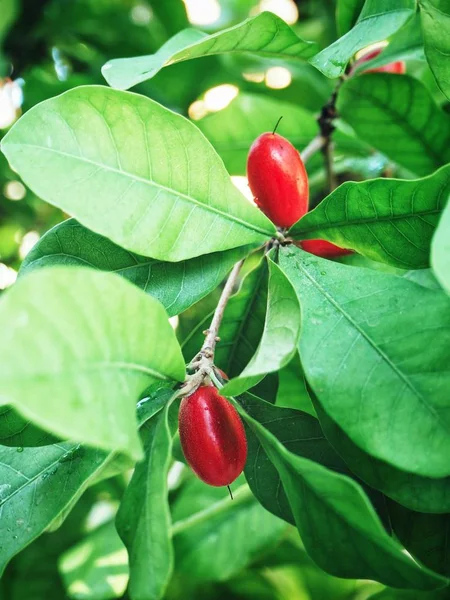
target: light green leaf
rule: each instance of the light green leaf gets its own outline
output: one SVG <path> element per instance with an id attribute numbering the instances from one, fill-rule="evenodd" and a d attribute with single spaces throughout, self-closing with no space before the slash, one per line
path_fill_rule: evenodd
<path id="1" fill-rule="evenodd" d="M 449 201 L 443 213 L 436 232 L 433 238 L 432 243 L 431 259 L 433 270 L 442 286 L 450 293 L 450 203 Z"/>
<path id="2" fill-rule="evenodd" d="M 172 440 L 176 427 L 176 414 L 169 400 L 164 409 L 142 427 L 141 433 L 145 451 L 145 460 L 137 465 L 130 483 L 126 491 L 117 516 L 117 527 L 119 534 L 128 550 L 130 570 L 129 593 L 131 600 L 156 600 L 162 598 L 173 569 L 173 550 L 171 536 L 171 521 L 168 501 L 167 474 L 172 454 Z"/>
<path id="3" fill-rule="evenodd" d="M 334 472 L 317 463 L 292 453 L 271 433 L 262 425 L 239 407 L 242 416 L 258 438 L 262 447 L 277 470 L 280 477 L 300 535 L 307 551 L 316 563 L 328 573 L 341 577 L 371 579 L 400 588 L 431 589 L 442 587 L 447 583 L 445 579 L 420 566 L 403 552 L 402 547 L 386 533 L 373 507 L 359 485 L 349 478 Z"/>
<path id="4" fill-rule="evenodd" d="M 450 529 L 450 514 L 433 515 L 416 512 L 409 510 L 398 504 L 389 502 L 389 513 L 395 533 L 408 551 L 430 569 L 445 576 L 450 578 L 450 550 L 448 542 L 448 537 Z"/>
<path id="5" fill-rule="evenodd" d="M 68 595 L 73 598 L 88 600 L 108 600 L 122 597 L 127 587 L 129 570 L 126 550 L 117 533 L 113 522 L 111 521 L 90 533 L 80 542 L 62 554 L 59 561 L 59 570 L 62 576 Z"/>
<path id="6" fill-rule="evenodd" d="M 431 240 L 441 214 L 445 207 L 450 193 L 450 165 L 425 178 L 412 181 L 390 179 L 377 179 L 359 183 L 346 182 L 324 199 L 315 209 L 308 213 L 291 229 L 290 234 L 296 239 L 308 239 L 323 238 L 346 248 L 350 248 L 371 259 L 406 269 L 416 269 L 429 267 Z"/>
<path id="7" fill-rule="evenodd" d="M 279 118 L 283 117 L 278 126 L 277 133 L 285 137 L 300 151 L 309 143 L 318 132 L 318 127 L 315 116 L 310 112 L 299 106 L 260 95 L 240 93 L 224 110 L 211 114 L 195 123 L 213 145 L 223 160 L 229 172 L 236 175 L 245 175 L 248 151 L 255 139 L 265 131 L 272 131 Z"/>
<path id="8" fill-rule="evenodd" d="M 311 401 L 306 385 L 306 381 L 299 357 L 298 352 L 286 367 L 279 371 L 279 384 L 275 404 L 280 407 L 285 408 L 290 408 L 300 410 L 316 417 L 316 413 Z"/>
<path id="9" fill-rule="evenodd" d="M 87 229 L 72 218 L 56 226 L 45 234 L 26 257 L 21 266 L 19 276 L 43 267 L 58 265 L 78 265 L 115 273 L 130 281 L 161 302 L 170 316 L 179 314 L 201 299 L 220 284 L 236 262 L 245 256 L 252 248 L 244 246 L 223 252 L 219 252 L 176 263 L 169 263 L 147 258 L 130 252 L 118 246 L 106 238 Z"/>
<path id="10" fill-rule="evenodd" d="M 296 352 L 300 329 L 300 309 L 296 295 L 290 283 L 277 265 L 272 260 L 268 260 L 269 270 L 268 295 L 267 308 L 263 333 L 256 353 L 240 375 L 226 384 L 223 390 L 224 394 L 233 396 L 241 394 L 255 385 L 268 373 L 276 371 L 287 365 Z"/>
<path id="11" fill-rule="evenodd" d="M 238 292 L 230 299 L 225 310 L 219 332 L 220 340 L 217 344 L 215 354 L 215 363 L 220 368 L 231 378 L 239 374 L 250 361 L 257 349 L 263 332 L 267 303 L 268 270 L 265 258 L 257 267 L 246 276 Z M 204 341 L 204 331 L 210 326 L 212 314 L 206 316 L 192 332 L 187 336 L 182 345 L 183 352 L 186 362 L 192 360 L 199 351 Z"/>
<path id="12" fill-rule="evenodd" d="M 300 302 L 302 316 L 300 346 L 300 355 L 306 376 L 325 411 L 360 448 L 400 469 L 428 477 L 444 477 L 450 475 L 450 467 L 447 457 L 450 451 L 450 427 L 447 390 L 450 383 L 449 359 L 450 301 L 444 293 L 417 285 L 404 278 L 356 267 L 347 266 L 313 256 L 293 247 L 280 249 L 279 264 L 296 291 Z"/>
<path id="13" fill-rule="evenodd" d="M 127 89 L 154 76 L 164 67 L 178 62 L 216 54 L 243 52 L 249 52 L 271 58 L 287 58 L 306 59 L 313 55 L 316 50 L 316 45 L 311 42 L 307 42 L 298 37 L 294 32 L 282 19 L 270 12 L 264 12 L 257 16 L 250 18 L 235 26 L 210 35 L 191 29 L 181 31 L 172 38 L 153 55 L 130 58 L 114 59 L 105 64 L 102 69 L 103 75 L 110 86 L 121 89 Z"/>
<path id="14" fill-rule="evenodd" d="M 364 6 L 355 26 L 349 32 L 315 56 L 310 60 L 311 64 L 327 76 L 331 78 L 336 78 L 342 75 L 350 58 L 358 51 L 369 45 L 383 40 L 390 36 L 402 27 L 414 14 L 415 4 L 413 0 L 366 0 Z"/>
<path id="15" fill-rule="evenodd" d="M 350 79 L 341 86 L 337 103 L 340 114 L 355 130 L 359 136 L 401 166 L 420 176 L 429 174 L 444 164 L 450 162 L 450 116 L 442 111 L 435 103 L 429 91 L 420 81 L 409 76 L 386 73 L 370 73 Z"/>
<path id="16" fill-rule="evenodd" d="M 10 448 L 0 445 L 0 576 L 9 560 L 40 535 L 78 499 L 83 492 L 108 465 L 114 457 L 114 453 L 108 453 L 98 450 L 84 448 L 78 444 L 68 442 L 37 448 Z"/>
<path id="17" fill-rule="evenodd" d="M 38 426 L 57 435 L 108 450 L 122 451 L 137 459 L 141 458 L 141 448 L 136 428 L 135 405 L 141 391 L 156 380 L 184 380 L 184 365 L 180 349 L 163 307 L 158 302 L 115 275 L 78 267 L 55 267 L 36 272 L 22 279 L 2 296 L 0 304 L 0 327 L 2 334 L 0 345 L 0 404 L 12 406 Z"/>
<path id="18" fill-rule="evenodd" d="M 337 0 L 336 7 L 336 23 L 339 36 L 342 36 L 350 30 L 355 24 L 359 16 L 364 5 L 365 0 Z"/>
<path id="19" fill-rule="evenodd" d="M 415 13 L 413 17 L 397 32 L 391 38 L 388 45 L 384 48 L 380 54 L 370 61 L 364 62 L 354 69 L 356 74 L 367 69 L 374 69 L 399 60 L 425 60 L 421 26 L 419 13 Z"/>
<path id="20" fill-rule="evenodd" d="M 450 25 L 450 6 L 447 0 L 420 0 L 419 3 L 425 49 L 426 56 L 431 69 L 442 92 L 450 99 L 450 39 L 449 35 Z"/>
<path id="21" fill-rule="evenodd" d="M 177 261 L 253 243 L 261 243 L 275 234 L 275 227 L 260 210 L 246 201 L 233 184 L 220 159 L 205 138 L 191 122 L 146 97 L 98 86 L 79 87 L 42 103 L 27 112 L 6 135 L 2 142 L 2 148 L 12 166 L 38 195 L 72 215 L 85 226 L 133 252 L 162 260 Z"/>
<path id="22" fill-rule="evenodd" d="M 172 511 L 174 523 L 173 530 L 177 577 L 184 576 L 189 583 L 193 585 L 209 581 L 225 581 L 236 575 L 263 553 L 279 543 L 287 528 L 285 523 L 268 512 L 259 504 L 245 483 L 237 487 L 243 476 L 233 486 L 233 501 L 231 502 L 227 489 L 208 486 L 196 478 L 186 484 L 177 495 Z"/>
<path id="23" fill-rule="evenodd" d="M 450 512 L 450 477 L 435 479 L 423 477 L 397 469 L 385 462 L 368 455 L 354 444 L 351 440 L 325 412 L 316 398 L 314 405 L 317 411 L 322 428 L 327 438 L 353 472 L 367 484 L 374 488 L 379 490 L 389 497 L 412 510 L 430 513 L 441 513 Z"/>

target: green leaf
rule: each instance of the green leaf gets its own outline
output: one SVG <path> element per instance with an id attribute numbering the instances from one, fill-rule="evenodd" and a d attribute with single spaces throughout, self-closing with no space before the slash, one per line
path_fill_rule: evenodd
<path id="1" fill-rule="evenodd" d="M 249 52 L 270 58 L 293 59 L 306 59 L 313 55 L 316 50 L 316 45 L 311 42 L 307 42 L 298 37 L 294 32 L 282 19 L 270 12 L 264 12 L 257 16 L 250 18 L 235 26 L 210 35 L 193 29 L 187 29 L 180 32 L 163 45 L 155 54 L 142 57 L 114 59 L 105 64 L 102 69 L 103 75 L 110 86 L 121 89 L 127 89 L 154 76 L 164 67 L 178 62 L 215 54 L 243 52 Z"/>
<path id="2" fill-rule="evenodd" d="M 343 84 L 340 90 L 337 103 L 340 114 L 355 130 L 359 136 L 399 165 L 420 176 L 429 174 L 444 164 L 450 162 L 450 116 L 442 111 L 435 103 L 430 93 L 420 81 L 409 76 L 386 73 L 369 73 L 359 77 L 351 78 Z"/>
<path id="3" fill-rule="evenodd" d="M 306 385 L 306 381 L 305 377 L 298 353 L 297 353 L 287 366 L 279 371 L 279 385 L 275 404 L 280 407 L 301 410 L 315 417 L 316 413 L 311 401 Z"/>
<path id="4" fill-rule="evenodd" d="M 411 554 L 429 568 L 445 576 L 450 578 L 450 550 L 448 542 L 448 538 L 450 531 L 450 514 L 425 514 L 411 511 L 396 503 L 389 502 L 389 512 L 393 528 L 400 541 Z"/>
<path id="5" fill-rule="evenodd" d="M 355 73 L 359 73 L 367 69 L 373 69 L 400 60 L 425 60 L 422 33 L 419 13 L 415 13 L 413 17 L 397 32 L 391 38 L 388 45 L 383 49 L 381 53 L 372 60 L 362 63 L 355 68 Z"/>
<path id="6" fill-rule="evenodd" d="M 117 530 L 128 551 L 130 568 L 130 576 L 129 593 L 131 600 L 149 600 L 162 598 L 173 569 L 173 551 L 170 528 L 171 522 L 168 501 L 167 475 L 172 453 L 172 440 L 176 425 L 176 412 L 170 409 L 172 401 L 168 400 L 165 408 L 143 426 L 141 433 L 145 451 L 145 460 L 137 465 L 130 483 L 126 491 L 117 516 Z"/>
<path id="7" fill-rule="evenodd" d="M 436 232 L 433 238 L 432 243 L 431 260 L 434 273 L 443 287 L 450 293 L 450 201 L 446 207 L 443 213 Z"/>
<path id="8" fill-rule="evenodd" d="M 223 390 L 224 394 L 233 396 L 241 394 L 255 385 L 268 373 L 276 371 L 287 365 L 296 352 L 300 329 L 300 309 L 296 294 L 291 285 L 281 270 L 272 260 L 268 260 L 269 270 L 267 309 L 263 333 L 256 353 L 240 375 L 226 384 Z"/>
<path id="9" fill-rule="evenodd" d="M 128 581 L 128 568 L 127 553 L 117 533 L 113 522 L 111 521 L 88 534 L 84 539 L 64 553 L 59 559 L 59 570 L 63 578 L 68 595 L 73 598 L 82 598 L 86 600 L 108 600 L 122 597 L 126 589 Z"/>
<path id="10" fill-rule="evenodd" d="M 433 589 L 441 587 L 447 583 L 445 579 L 420 566 L 403 552 L 402 547 L 386 533 L 373 507 L 359 485 L 349 478 L 332 471 L 315 462 L 291 453 L 271 432 L 240 408 L 241 415 L 258 438 L 261 445 L 278 472 L 298 529 L 306 550 L 317 564 L 328 573 L 341 577 L 371 579 L 400 588 Z"/>
<path id="11" fill-rule="evenodd" d="M 59 440 L 48 433 L 31 424 L 29 420 L 25 419 L 10 406 L 2 406 L 0 409 L 0 444 L 3 445 L 16 447 L 29 446 L 42 446 L 51 444 Z"/>
<path id="12" fill-rule="evenodd" d="M 2 141 L 2 148 L 12 166 L 37 195 L 75 217 L 85 226 L 133 252 L 162 260 L 177 261 L 253 243 L 261 243 L 275 234 L 275 227 L 260 210 L 246 201 L 230 180 L 222 162 L 208 142 L 193 124 L 148 98 L 99 86 L 77 88 L 42 103 L 27 112 L 8 133 Z"/>
<path id="13" fill-rule="evenodd" d="M 447 0 L 420 0 L 419 3 L 425 50 L 426 56 L 431 69 L 442 92 L 450 99 L 450 67 L 449 63 L 450 51 L 450 41 L 448 33 L 450 26 L 450 7 Z"/>
<path id="14" fill-rule="evenodd" d="M 246 393 L 238 398 L 238 402 L 251 417 L 259 422 L 287 448 L 296 455 L 302 456 L 337 471 L 348 473 L 347 467 L 327 440 L 317 419 L 302 411 L 274 406 L 250 394 Z M 275 467 L 270 461 L 260 440 L 251 427 L 246 426 L 248 449 L 248 456 L 245 468 L 245 476 L 252 491 L 262 506 L 275 515 L 290 523 L 295 524 L 294 517 L 285 493 L 283 485 Z"/>
<path id="15" fill-rule="evenodd" d="M 74 220 L 70 219 L 58 225 L 45 234 L 33 248 L 22 263 L 19 276 L 43 267 L 58 265 L 72 265 L 89 266 L 96 269 L 113 272 L 127 279 L 161 302 L 170 316 L 179 314 L 201 299 L 220 284 L 236 262 L 245 256 L 252 248 L 245 246 L 223 252 L 219 252 L 176 263 L 169 263 L 147 258 L 130 252 L 118 246 L 109 240 L 87 229 Z"/>
<path id="16" fill-rule="evenodd" d="M 420 476 L 397 469 L 385 462 L 370 456 L 356 446 L 337 424 L 325 413 L 317 399 L 314 403 L 323 431 L 330 442 L 352 471 L 368 485 L 382 492 L 387 496 L 400 503 L 411 510 L 434 513 L 444 513 L 450 511 L 450 478 L 434 479 Z"/>
<path id="17" fill-rule="evenodd" d="M 336 78 L 342 75 L 350 58 L 357 52 L 367 46 L 385 39 L 401 28 L 414 14 L 415 4 L 413 0 L 366 0 L 364 6 L 355 26 L 342 37 L 315 56 L 310 60 L 311 64 L 327 76 L 331 78 Z"/>
<path id="18" fill-rule="evenodd" d="M 286 524 L 269 513 L 258 503 L 245 483 L 233 491 L 233 502 L 231 502 L 227 489 L 208 486 L 197 479 L 192 479 L 177 495 L 172 511 L 174 523 L 173 528 L 176 569 L 176 577 L 185 577 L 191 585 L 211 581 L 225 581 L 236 575 L 261 554 L 280 542 L 281 537 L 287 530 Z"/>
<path id="19" fill-rule="evenodd" d="M 265 258 L 257 267 L 246 276 L 238 292 L 230 299 L 225 310 L 219 332 L 220 340 L 217 345 L 215 355 L 215 362 L 230 378 L 239 374 L 250 361 L 256 351 L 263 332 L 267 303 L 268 268 Z M 182 347 L 186 361 L 191 361 L 199 351 L 204 341 L 204 331 L 210 326 L 212 314 L 205 317 L 183 342 Z"/>
<path id="20" fill-rule="evenodd" d="M 224 110 L 211 114 L 195 123 L 213 145 L 223 160 L 229 172 L 236 175 L 245 175 L 248 151 L 255 139 L 265 131 L 272 131 L 279 118 L 283 115 L 276 132 L 287 138 L 298 150 L 302 150 L 314 137 L 318 132 L 318 126 L 314 115 L 310 112 L 299 106 L 260 95 L 240 93 Z"/>
<path id="21" fill-rule="evenodd" d="M 1 513 L 0 528 L 0 576 L 9 561 L 25 547 L 38 537 L 80 497 L 83 492 L 108 465 L 114 457 L 114 454 L 92 449 L 87 449 L 77 444 L 67 442 L 38 448 L 8 448 L 0 445 L 0 509 Z"/>
<path id="22" fill-rule="evenodd" d="M 364 5 L 365 0 L 337 0 L 336 7 L 336 23 L 339 36 L 342 36 L 354 27 Z"/>
<path id="23" fill-rule="evenodd" d="M 141 457 L 141 448 L 136 428 L 135 405 L 143 388 L 158 380 L 184 380 L 184 364 L 180 349 L 163 307 L 158 302 L 115 275 L 78 267 L 55 267 L 36 272 L 22 279 L 2 296 L 0 304 L 0 328 L 2 332 L 0 347 L 0 404 L 12 406 L 33 423 L 57 435 L 108 450 L 124 451 L 137 460 Z M 164 353 L 158 345 L 163 344 Z"/>
<path id="24" fill-rule="evenodd" d="M 300 355 L 306 376 L 325 411 L 359 447 L 373 456 L 401 469 L 428 477 L 444 477 L 450 475 L 450 467 L 447 457 L 450 451 L 450 427 L 447 390 L 450 380 L 448 365 L 448 340 L 450 325 L 450 302 L 444 293 L 422 287 L 403 278 L 361 268 L 346 266 L 313 256 L 293 247 L 280 249 L 279 264 L 299 296 L 302 317 L 300 345 Z"/>
<path id="25" fill-rule="evenodd" d="M 296 239 L 305 239 L 323 238 L 346 248 L 350 248 L 371 259 L 406 269 L 416 269 L 429 267 L 431 240 L 441 213 L 447 202 L 450 192 L 450 166 L 446 166 L 429 177 L 412 181 L 389 179 L 377 179 L 359 183 L 347 182 L 343 184 L 323 200 L 314 210 L 308 213 L 291 229 L 290 234 Z"/>

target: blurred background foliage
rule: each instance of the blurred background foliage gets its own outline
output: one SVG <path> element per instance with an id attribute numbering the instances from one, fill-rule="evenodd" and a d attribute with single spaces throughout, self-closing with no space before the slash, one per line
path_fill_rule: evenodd
<path id="1" fill-rule="evenodd" d="M 212 32 L 235 24 L 263 10 L 272 10 L 291 24 L 303 38 L 317 41 L 323 48 L 336 38 L 334 0 L 119 0 L 0 0 L 0 135 L 4 134 L 20 115 L 40 102 L 81 84 L 105 84 L 100 69 L 108 59 L 154 53 L 170 36 L 189 26 Z M 175 547 L 175 573 L 167 593 L 167 600 L 212 598 L 272 600 L 340 600 L 439 599 L 448 597 L 448 592 L 425 594 L 390 590 L 374 582 L 339 580 L 323 573 L 308 558 L 294 529 L 265 511 L 249 496 L 230 503 L 227 490 L 210 488 L 196 479 L 176 460 L 170 472 L 170 494 L 174 523 Z M 246 154 L 251 143 L 258 134 L 271 129 L 282 114 L 280 133 L 290 138 L 300 150 L 317 133 L 316 114 L 327 100 L 334 85 L 311 66 L 231 54 L 204 58 L 171 66 L 135 90 L 194 120 L 219 151 L 237 186 L 248 196 L 245 168 Z M 0 600 L 42 600 L 126 598 L 127 568 L 126 552 L 113 527 L 113 519 L 127 482 L 122 474 L 91 486 L 58 530 L 43 535 L 13 560 L 0 582 Z M 43 233 L 66 216 L 38 198 L 19 181 L 0 154 L 0 291 L 13 283 L 21 261 Z M 386 158 L 356 139 L 343 123 L 336 133 L 336 169 L 342 180 L 375 177 L 386 172 L 406 177 L 410 174 L 398 171 Z M 189 310 L 179 321 L 178 334 L 182 338 L 213 308 L 217 291 Z M 313 200 L 320 199 L 325 181 L 321 156 L 317 156 L 308 164 Z M 424 61 L 408 63 L 408 68 L 429 87 L 438 103 L 445 104 Z M 204 512 L 214 518 L 185 525 L 191 515 Z M 291 382 L 288 368 L 282 384 L 288 389 Z M 261 385 L 272 386 L 270 379 Z"/>

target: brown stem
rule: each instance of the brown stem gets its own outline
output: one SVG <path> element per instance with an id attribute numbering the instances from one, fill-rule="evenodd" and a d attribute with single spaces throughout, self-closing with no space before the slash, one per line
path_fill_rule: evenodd
<path id="1" fill-rule="evenodd" d="M 317 152 L 322 149 L 322 148 L 326 142 L 326 138 L 321 135 L 317 135 L 304 149 L 300 154 L 303 162 L 305 163 Z"/>

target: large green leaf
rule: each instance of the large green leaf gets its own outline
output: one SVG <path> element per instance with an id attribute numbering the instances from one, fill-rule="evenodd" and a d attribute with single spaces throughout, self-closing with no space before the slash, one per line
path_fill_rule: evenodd
<path id="1" fill-rule="evenodd" d="M 79 498 L 84 490 L 105 468 L 113 458 L 115 454 L 92 449 L 87 449 L 70 442 L 46 446 L 41 448 L 8 448 L 0 445 L 0 576 L 9 560 L 41 534 Z"/>
<path id="2" fill-rule="evenodd" d="M 423 46 L 422 32 L 419 13 L 415 13 L 415 15 L 397 32 L 391 38 L 388 45 L 384 48 L 380 54 L 370 61 L 360 63 L 357 67 L 355 64 L 355 73 L 370 69 L 374 69 L 392 62 L 400 60 L 425 60 L 425 56 Z"/>
<path id="3" fill-rule="evenodd" d="M 2 296 L 0 304 L 0 327 L 2 334 L 0 345 L 0 404 L 12 406 L 33 423 L 57 435 L 109 450 L 123 451 L 135 458 L 140 458 L 142 453 L 136 427 L 135 404 L 143 388 L 158 380 L 184 380 L 184 365 L 180 349 L 163 307 L 158 302 L 123 279 L 114 275 L 80 267 L 56 267 L 35 272 L 22 279 Z"/>
<path id="4" fill-rule="evenodd" d="M 318 126 L 315 118 L 312 113 L 297 105 L 284 102 L 261 95 L 240 93 L 224 110 L 211 114 L 196 122 L 197 125 L 213 145 L 223 160 L 229 172 L 233 174 L 242 175 L 246 173 L 247 156 L 250 146 L 259 135 L 266 131 L 272 131 L 279 118 L 283 117 L 277 128 L 277 133 L 287 138 L 299 150 L 303 150 L 318 132 Z"/>
<path id="5" fill-rule="evenodd" d="M 425 288 L 404 278 L 356 267 L 347 266 L 313 256 L 293 247 L 280 249 L 279 264 L 293 285 L 299 297 L 302 317 L 300 344 L 300 355 L 306 376 L 324 409 L 355 443 L 370 454 L 401 469 L 429 477 L 444 477 L 450 475 L 450 467 L 447 457 L 450 451 L 450 430 L 448 388 L 450 381 L 449 361 L 450 301 L 443 292 Z"/>
<path id="6" fill-rule="evenodd" d="M 278 266 L 272 260 L 268 260 L 269 274 L 267 308 L 263 333 L 256 353 L 240 375 L 228 383 L 223 390 L 225 394 L 234 396 L 242 393 L 254 386 L 268 373 L 276 371 L 287 365 L 296 352 L 300 329 L 300 308 L 296 294 L 292 286 Z"/>
<path id="7" fill-rule="evenodd" d="M 215 355 L 215 362 L 230 378 L 240 374 L 256 352 L 263 332 L 267 303 L 268 267 L 265 259 L 258 266 L 246 276 L 239 291 L 228 302 L 219 331 L 220 340 L 217 345 Z M 212 314 L 206 316 L 183 342 L 182 347 L 186 361 L 190 361 L 199 352 L 204 340 L 204 331 L 210 326 Z"/>
<path id="8" fill-rule="evenodd" d="M 314 405 L 318 414 L 321 426 L 327 438 L 353 472 L 367 484 L 412 510 L 430 513 L 444 513 L 450 511 L 450 477 L 435 479 L 420 476 L 397 469 L 387 463 L 369 455 L 359 448 L 325 412 L 318 401 L 314 401 Z"/>
<path id="9" fill-rule="evenodd" d="M 38 195 L 77 218 L 82 224 L 131 251 L 162 260 L 177 261 L 208 253 L 264 241 L 275 233 L 275 227 L 257 208 L 246 201 L 231 181 L 221 161 L 210 144 L 192 123 L 146 97 L 98 86 L 78 88 L 44 102 L 27 112 L 2 140 L 2 148 L 12 166 Z"/>
<path id="10" fill-rule="evenodd" d="M 145 460 L 137 465 L 130 483 L 126 491 L 117 516 L 117 527 L 119 534 L 128 550 L 130 569 L 129 595 L 132 600 L 157 600 L 162 597 L 173 570 L 173 551 L 170 528 L 171 524 L 168 500 L 167 475 L 172 453 L 172 440 L 176 425 L 176 414 L 169 400 L 164 409 L 142 427 L 141 434 L 145 450 Z"/>
<path id="11" fill-rule="evenodd" d="M 156 54 L 140 57 L 116 59 L 110 61 L 102 68 L 102 72 L 109 85 L 116 88 L 127 89 L 141 82 L 151 78 L 162 68 L 171 64 L 178 62 L 215 54 L 243 52 L 250 52 L 270 58 L 287 58 L 306 59 L 313 55 L 316 50 L 316 44 L 300 39 L 294 32 L 282 19 L 270 12 L 264 12 L 259 15 L 228 29 L 223 30 L 211 35 L 192 29 L 187 29 L 180 32 L 163 45 Z"/>
<path id="12" fill-rule="evenodd" d="M 305 377 L 298 353 L 297 353 L 287 366 L 279 371 L 279 384 L 275 404 L 280 407 L 289 408 L 300 410 L 315 416 L 317 416 L 308 392 Z"/>
<path id="13" fill-rule="evenodd" d="M 342 37 L 314 57 L 310 61 L 313 65 L 328 77 L 335 78 L 342 75 L 350 58 L 358 51 L 371 44 L 385 39 L 390 36 L 403 26 L 414 14 L 415 4 L 413 0 L 366 0 L 363 8 L 355 26 Z"/>
<path id="14" fill-rule="evenodd" d="M 259 555 L 272 548 L 286 531 L 286 524 L 269 513 L 260 505 L 245 484 L 235 489 L 241 478 L 233 485 L 233 501 L 230 500 L 227 488 L 215 488 L 207 485 L 195 478 L 182 488 L 177 496 L 172 509 L 176 573 L 176 578 L 184 577 L 189 584 L 194 585 L 209 581 L 225 581 L 240 572 Z"/>
<path id="15" fill-rule="evenodd" d="M 59 440 L 49 433 L 40 429 L 32 424 L 29 420 L 23 417 L 10 406 L 2 406 L 0 409 L 0 445 L 19 447 L 26 446 L 42 446 L 51 444 Z"/>
<path id="16" fill-rule="evenodd" d="M 448 541 L 450 532 L 450 514 L 426 514 L 409 510 L 394 502 L 389 502 L 389 512 L 393 529 L 401 542 L 410 553 L 429 568 L 445 576 L 450 578 L 450 549 Z"/>
<path id="17" fill-rule="evenodd" d="M 420 176 L 425 176 L 450 161 L 450 116 L 442 111 L 435 103 L 428 89 L 418 80 L 406 75 L 401 76 L 389 73 L 370 73 L 350 79 L 343 84 L 340 90 L 337 103 L 340 114 L 355 130 L 359 136 L 401 166 Z"/>
<path id="18" fill-rule="evenodd" d="M 241 415 L 258 438 L 262 447 L 277 470 L 298 529 L 306 549 L 315 562 L 327 572 L 342 577 L 372 579 L 401 588 L 430 589 L 442 587 L 447 581 L 421 566 L 405 554 L 401 546 L 387 534 L 373 507 L 359 485 L 351 479 L 330 470 L 315 462 L 292 453 L 270 432 L 240 407 Z"/>
<path id="19" fill-rule="evenodd" d="M 251 250 L 245 246 L 223 252 L 214 253 L 175 263 L 170 263 L 147 258 L 130 252 L 118 246 L 106 238 L 87 229 L 72 218 L 58 225 L 45 234 L 33 248 L 22 263 L 19 276 L 43 267 L 58 265 L 79 265 L 116 273 L 127 279 L 161 302 L 170 316 L 183 312 L 218 286 L 236 262 L 242 258 Z"/>
<path id="20" fill-rule="evenodd" d="M 446 166 L 427 178 L 411 181 L 388 179 L 377 179 L 358 183 L 346 182 L 328 196 L 312 211 L 308 213 L 291 229 L 290 233 L 295 239 L 302 238 L 310 239 L 323 238 L 346 248 L 351 248 L 373 260 L 384 262 L 405 269 L 416 269 L 429 267 L 431 240 L 441 213 L 445 207 L 450 193 L 450 166 Z"/>
<path id="21" fill-rule="evenodd" d="M 128 583 L 128 570 L 127 552 L 116 531 L 112 520 L 90 533 L 76 545 L 64 552 L 59 561 L 59 570 L 63 578 L 68 595 L 73 598 L 82 598 L 86 600 L 110 600 L 114 598 L 122 598 Z"/>
<path id="22" fill-rule="evenodd" d="M 433 270 L 442 286 L 450 293 L 450 202 L 448 202 L 440 221 L 432 242 L 432 246 L 431 259 Z"/>
<path id="23" fill-rule="evenodd" d="M 449 35 L 450 25 L 450 6 L 447 0 L 420 0 L 419 2 L 425 50 L 426 56 L 431 69 L 442 92 L 450 99 L 450 39 Z"/>
<path id="24" fill-rule="evenodd" d="M 365 0 L 337 0 L 336 7 L 336 24 L 339 35 L 342 36 L 348 32 L 355 24 L 359 16 L 364 5 Z"/>

